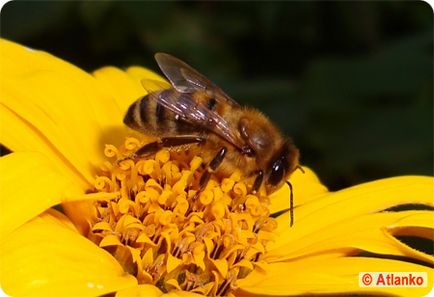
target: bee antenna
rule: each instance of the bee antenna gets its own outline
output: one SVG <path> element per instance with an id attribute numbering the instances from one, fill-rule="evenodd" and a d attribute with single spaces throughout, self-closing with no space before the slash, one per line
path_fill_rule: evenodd
<path id="1" fill-rule="evenodd" d="M 298 166 L 297 164 L 296 169 L 299 169 L 304 175 L 305 173 L 305 172 L 303 168 L 299 165 Z"/>
<path id="2" fill-rule="evenodd" d="M 293 189 L 292 184 L 288 181 L 286 181 L 286 183 L 289 187 L 290 191 L 290 210 L 289 208 L 290 216 L 290 227 L 292 227 L 294 223 L 294 213 L 293 196 Z"/>

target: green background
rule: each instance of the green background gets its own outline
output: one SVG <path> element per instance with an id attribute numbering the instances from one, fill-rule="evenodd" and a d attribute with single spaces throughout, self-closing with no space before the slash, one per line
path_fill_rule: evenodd
<path id="1" fill-rule="evenodd" d="M 329 188 L 336 189 L 379 178 L 405 174 L 433 174 L 433 13 L 429 5 L 421 1 L 413 2 L 390 1 L 378 2 L 119 2 L 36 2 L 15 1 L 6 3 L 1 12 L 1 36 L 34 48 L 43 49 L 88 71 L 107 65 L 125 67 L 135 64 L 158 70 L 152 55 L 159 51 L 167 52 L 184 60 L 214 81 L 236 100 L 261 109 L 277 123 L 285 133 L 293 137 L 302 154 L 302 163 L 314 169 Z"/>

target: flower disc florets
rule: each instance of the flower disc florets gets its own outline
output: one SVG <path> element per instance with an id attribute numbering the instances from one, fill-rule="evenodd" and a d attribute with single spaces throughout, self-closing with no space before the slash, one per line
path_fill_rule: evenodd
<path id="1" fill-rule="evenodd" d="M 92 226 L 88 237 L 115 257 L 127 272 L 135 276 L 139 283 L 154 284 L 164 292 L 172 290 L 183 290 L 209 295 L 228 295 L 236 286 L 236 279 L 245 277 L 256 265 L 265 251 L 266 245 L 273 237 L 273 230 L 277 227 L 277 223 L 269 217 L 268 198 L 249 194 L 249 184 L 237 171 L 227 178 L 213 175 L 203 191 L 199 191 L 199 180 L 206 167 L 199 156 L 191 156 L 188 151 L 172 152 L 164 149 L 151 156 L 130 158 L 142 144 L 136 138 L 127 138 L 123 147 L 119 149 L 111 145 L 106 146 L 105 155 L 113 161 L 105 163 L 100 174 L 96 179 L 94 192 L 117 193 L 116 198 L 96 202 L 97 220 Z"/>

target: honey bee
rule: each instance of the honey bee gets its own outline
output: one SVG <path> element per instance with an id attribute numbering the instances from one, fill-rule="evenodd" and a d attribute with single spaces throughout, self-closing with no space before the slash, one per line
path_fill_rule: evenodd
<path id="1" fill-rule="evenodd" d="M 207 78 L 182 61 L 170 55 L 163 53 L 156 53 L 155 58 L 160 68 L 171 84 L 151 92 L 134 102 L 129 108 L 124 118 L 124 123 L 131 128 L 145 134 L 159 137 L 158 141 L 147 144 L 137 151 L 136 155 L 141 156 L 154 153 L 163 147 L 172 148 L 182 146 L 192 150 L 197 149 L 207 167 L 200 180 L 200 187 L 205 185 L 213 172 L 227 176 L 237 168 L 247 176 L 255 176 L 251 191 L 255 193 L 264 185 L 267 194 L 271 194 L 282 186 L 288 178 L 299 166 L 299 151 L 290 138 L 284 137 L 277 127 L 261 112 L 253 108 L 241 106 Z M 288 181 L 291 192 L 291 226 L 293 221 L 292 207 L 292 188 Z"/>

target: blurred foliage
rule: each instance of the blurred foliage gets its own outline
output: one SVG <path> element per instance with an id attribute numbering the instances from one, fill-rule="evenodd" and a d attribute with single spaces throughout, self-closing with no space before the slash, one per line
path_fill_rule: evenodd
<path id="1" fill-rule="evenodd" d="M 123 67 L 136 64 L 157 70 L 152 54 L 158 51 L 165 51 L 181 58 L 213 80 L 240 102 L 254 106 L 264 111 L 289 135 L 293 136 L 302 153 L 302 163 L 312 167 L 332 190 L 369 180 L 403 174 L 433 174 L 433 14 L 429 5 L 423 2 L 386 1 L 378 2 L 172 2 L 85 1 L 81 2 L 11 1 L 5 4 L 1 12 L 1 36 L 29 46 L 48 51 L 89 71 L 108 64 Z"/>

